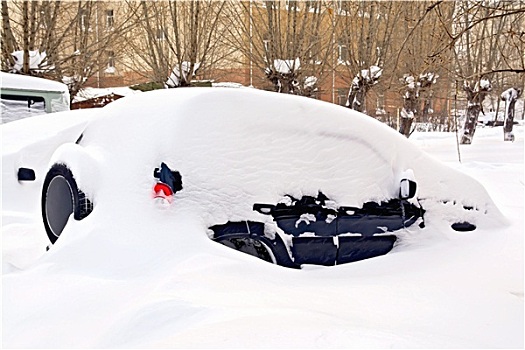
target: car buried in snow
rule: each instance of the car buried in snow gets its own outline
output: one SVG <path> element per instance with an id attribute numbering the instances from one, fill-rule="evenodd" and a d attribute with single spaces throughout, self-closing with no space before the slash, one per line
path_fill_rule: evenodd
<path id="1" fill-rule="evenodd" d="M 42 188 L 41 207 L 44 226 L 51 243 L 56 243 L 74 219 L 79 226 L 98 210 L 136 220 L 148 211 L 136 209 L 145 203 L 172 214 L 189 213 L 212 241 L 282 266 L 296 268 L 309 264 L 332 266 L 388 254 L 406 233 L 423 234 L 438 222 L 444 222 L 458 232 L 473 230 L 498 211 L 485 190 L 476 180 L 435 160 L 394 130 L 370 117 L 343 107 L 312 99 L 245 88 L 181 88 L 149 92 L 121 99 L 95 112 L 98 116 L 89 122 L 81 134 L 57 148 L 50 160 Z M 173 222 L 173 230 L 177 232 L 177 222 Z"/>

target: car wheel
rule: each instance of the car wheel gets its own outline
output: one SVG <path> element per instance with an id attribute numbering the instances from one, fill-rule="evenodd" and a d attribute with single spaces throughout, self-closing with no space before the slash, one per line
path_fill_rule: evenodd
<path id="1" fill-rule="evenodd" d="M 276 263 L 275 258 L 272 253 L 270 249 L 262 242 L 256 239 L 251 238 L 247 237 L 238 237 L 236 238 L 230 238 L 219 241 L 222 244 L 234 249 L 256 257 L 271 263 Z"/>
<path id="2" fill-rule="evenodd" d="M 81 220 L 90 214 L 93 208 L 92 203 L 81 190 L 78 189 L 77 184 L 70 169 L 65 164 L 54 164 L 47 174 L 44 181 L 42 193 L 42 213 L 44 225 L 49 239 L 54 244 L 63 231 L 71 215 L 77 220 Z"/>

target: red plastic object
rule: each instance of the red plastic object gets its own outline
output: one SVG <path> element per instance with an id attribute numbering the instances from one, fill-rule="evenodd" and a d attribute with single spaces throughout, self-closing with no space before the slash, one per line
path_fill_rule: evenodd
<path id="1" fill-rule="evenodd" d="M 171 188 L 168 185 L 161 182 L 159 182 L 154 185 L 153 192 L 155 193 L 153 194 L 154 198 L 161 198 L 165 199 L 170 203 L 172 202 L 173 198 L 173 192 Z"/>

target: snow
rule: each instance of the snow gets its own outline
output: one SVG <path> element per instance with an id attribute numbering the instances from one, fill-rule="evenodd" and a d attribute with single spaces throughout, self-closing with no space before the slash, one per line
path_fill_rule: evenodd
<path id="1" fill-rule="evenodd" d="M 501 93 L 501 98 L 502 100 L 509 101 L 515 100 L 519 97 L 520 93 L 520 91 L 514 88 L 510 88 Z"/>
<path id="2" fill-rule="evenodd" d="M 382 73 L 382 68 L 379 67 L 375 65 L 373 65 L 368 68 L 370 69 L 365 69 L 361 70 L 361 76 L 368 82 L 373 82 L 377 80 L 381 77 Z"/>
<path id="3" fill-rule="evenodd" d="M 22 93 L 25 97 L 39 97 L 46 96 L 44 101 L 35 100 L 29 107 L 27 101 L 19 101 L 3 96 L 1 100 L 1 124 L 7 123 L 16 120 L 30 117 L 51 111 L 51 112 L 68 111 L 70 106 L 70 95 L 67 86 L 59 82 L 54 81 L 37 77 L 0 72 L 0 90 L 4 93 L 9 95 Z M 7 91 L 4 89 L 9 89 L 12 91 Z"/>
<path id="4" fill-rule="evenodd" d="M 481 79 L 480 82 L 480 89 L 485 90 L 490 90 L 491 88 L 491 84 L 489 80 L 485 79 Z"/>
<path id="5" fill-rule="evenodd" d="M 30 69 L 36 70 L 40 70 L 42 68 L 50 68 L 40 66 L 45 62 L 47 57 L 46 52 L 42 52 L 36 51 L 29 51 L 29 63 Z M 24 61 L 24 51 L 16 51 L 11 53 L 15 61 L 15 63 L 12 69 L 14 71 L 19 72 L 22 70 Z"/>
<path id="6" fill-rule="evenodd" d="M 407 111 L 407 110 L 403 108 L 401 111 L 401 117 L 407 119 L 414 119 L 414 112 L 412 111 Z"/>
<path id="7" fill-rule="evenodd" d="M 193 88 L 155 91 L 123 98 L 95 111 L 84 110 L 38 116 L 0 126 L 2 133 L 2 340 L 4 348 L 362 348 L 523 348 L 523 202 L 523 124 L 515 126 L 515 142 L 503 142 L 501 127 L 479 129 L 472 145 L 460 145 L 461 160 L 459 164 L 454 133 L 415 133 L 407 140 L 370 118 L 348 109 L 295 96 L 285 96 L 249 89 Z M 322 186 L 326 195 L 340 205 L 356 205 L 370 195 L 379 198 L 392 195 L 392 177 L 408 175 L 418 181 L 418 194 L 426 210 L 426 228 L 411 227 L 399 233 L 399 243 L 385 256 L 334 267 L 308 266 L 299 271 L 276 266 L 212 242 L 205 233 L 209 223 L 240 218 L 261 220 L 261 215 L 240 205 L 255 201 L 274 203 L 287 200 L 277 194 L 308 194 Z M 79 172 L 77 181 L 95 198 L 95 211 L 83 221 L 71 221 L 55 245 L 46 253 L 47 240 L 39 214 L 40 185 L 48 165 L 55 160 L 65 160 Z M 148 195 L 153 183 L 151 171 L 163 159 L 183 173 L 183 188 L 170 207 L 157 207 Z M 459 204 L 476 206 L 479 210 L 469 214 L 479 227 L 474 232 L 458 233 L 449 228 Z M 18 166 L 34 166 L 38 181 L 19 184 L 13 177 Z M 311 156 L 330 168 L 311 167 Z M 87 124 L 80 146 L 73 144 Z M 72 144 L 55 149 L 68 139 Z M 448 197 L 447 204 L 432 204 Z M 308 140 L 316 142 L 305 148 Z"/>
<path id="8" fill-rule="evenodd" d="M 295 60 L 291 60 L 275 59 L 274 62 L 274 66 L 276 71 L 282 74 L 288 74 L 299 69 L 300 69 L 300 60 L 301 59 L 297 58 Z"/>
<path id="9" fill-rule="evenodd" d="M 85 87 L 80 90 L 74 97 L 73 102 L 78 102 L 98 97 L 109 95 L 113 93 L 114 94 L 122 96 L 127 96 L 137 94 L 143 91 L 132 89 L 128 87 L 119 87 L 101 88 Z"/>
<path id="10" fill-rule="evenodd" d="M 310 88 L 314 88 L 317 83 L 318 79 L 314 76 L 309 76 L 305 78 L 304 85 L 305 88 L 310 87 Z"/>
<path id="11" fill-rule="evenodd" d="M 411 75 L 405 75 L 404 78 L 407 85 L 408 90 L 409 89 L 415 89 L 416 87 L 416 83 L 414 77 Z M 405 97 L 408 98 L 410 97 L 410 94 L 407 92 L 406 91 Z"/>
<path id="12" fill-rule="evenodd" d="M 46 113 L 45 108 L 44 102 L 34 102 L 31 106 L 31 108 L 28 108 L 28 102 L 24 101 L 8 100 L 2 99 L 0 102 L 0 113 L 1 115 L 0 124 L 5 124 L 17 120 L 30 117 L 37 115 Z"/>
<path id="13" fill-rule="evenodd" d="M 243 85 L 239 83 L 231 82 L 212 82 L 212 86 L 214 87 L 229 88 L 243 88 Z"/>
<path id="14" fill-rule="evenodd" d="M 183 61 L 180 66 L 182 69 L 182 78 L 181 73 L 178 64 L 174 67 L 170 76 L 165 84 L 170 87 L 176 87 L 180 86 L 181 82 L 181 78 L 186 79 L 190 72 L 192 63 L 187 61 Z M 200 66 L 200 62 L 195 62 L 193 65 L 193 72 L 192 76 L 195 75 Z"/>
<path id="15" fill-rule="evenodd" d="M 59 82 L 41 78 L 31 76 L 1 72 L 0 73 L 0 85 L 2 88 L 21 89 L 27 90 L 26 89 L 42 91 L 48 91 L 61 92 L 69 96 L 67 85 Z"/>

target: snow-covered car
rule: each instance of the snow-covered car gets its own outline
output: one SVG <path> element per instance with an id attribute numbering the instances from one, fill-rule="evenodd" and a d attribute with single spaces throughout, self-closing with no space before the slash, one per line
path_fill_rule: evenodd
<path id="1" fill-rule="evenodd" d="M 70 110 L 70 97 L 67 85 L 56 81 L 30 76 L 0 72 L 0 92 L 1 124 L 45 113 L 52 113 Z"/>
<path id="2" fill-rule="evenodd" d="M 180 219 L 189 220 L 201 227 L 211 240 L 279 265 L 298 268 L 305 264 L 336 265 L 386 254 L 407 235 L 422 234 L 443 222 L 457 230 L 472 230 L 500 215 L 484 188 L 474 179 L 433 159 L 391 128 L 367 116 L 340 106 L 307 98 L 249 89 L 205 88 L 181 88 L 150 92 L 121 99 L 95 112 L 96 116 L 75 139 L 58 147 L 51 158 L 43 184 L 41 203 L 43 220 L 49 240 L 54 244 L 62 234 L 75 235 L 74 230 L 68 230 L 74 218 L 76 225 L 95 225 L 94 212 L 123 216 L 138 223 L 151 204 L 162 215 L 173 215 L 172 234 L 184 234 Z M 106 234 L 127 234 L 121 231 Z"/>

